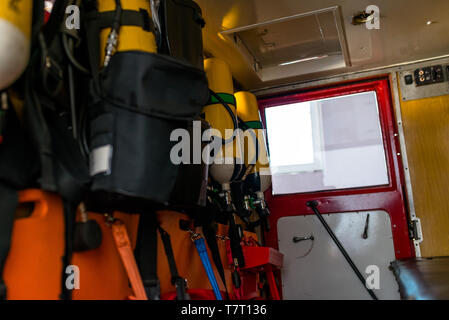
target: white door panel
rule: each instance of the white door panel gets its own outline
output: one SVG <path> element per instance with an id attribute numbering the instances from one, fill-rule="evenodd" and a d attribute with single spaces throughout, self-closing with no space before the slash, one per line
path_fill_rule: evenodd
<path id="1" fill-rule="evenodd" d="M 335 244 L 315 215 L 306 215 L 304 216 L 292 216 L 279 219 L 278 224 L 279 251 L 284 254 L 284 265 L 282 271 L 283 299 L 371 299 L 368 293 Z M 395 258 L 390 217 L 385 211 L 370 211 L 365 212 L 337 213 L 323 216 L 363 275 L 367 278 L 371 274 L 365 273 L 367 265 L 375 265 L 379 267 L 379 279 L 380 289 L 374 289 L 375 293 L 379 299 L 399 299 L 398 285 L 393 274 L 388 268 L 390 264 Z M 296 243 L 292 242 L 294 237 L 301 237 L 314 235 L 314 241 L 307 240 Z M 367 239 L 363 239 L 362 235 L 365 227 L 367 214 L 370 214 Z"/>

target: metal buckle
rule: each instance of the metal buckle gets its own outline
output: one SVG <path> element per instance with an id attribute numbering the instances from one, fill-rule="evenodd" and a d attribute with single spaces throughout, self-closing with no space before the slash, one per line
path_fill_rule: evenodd
<path id="1" fill-rule="evenodd" d="M 189 229 L 188 232 L 189 232 L 191 236 L 190 237 L 192 241 L 193 242 L 201 238 L 202 237 L 201 234 L 197 233 L 196 233 L 193 231 Z"/>
<path id="2" fill-rule="evenodd" d="M 173 276 L 171 280 L 172 284 L 176 286 L 177 287 L 183 288 L 187 288 L 187 279 L 184 278 L 179 276 Z"/>
<path id="3" fill-rule="evenodd" d="M 160 300 L 160 291 L 161 293 L 160 286 L 160 281 L 158 280 L 150 280 L 148 281 L 143 281 L 144 283 L 145 290 L 147 294 L 148 299 L 151 300 Z"/>
<path id="4" fill-rule="evenodd" d="M 188 286 L 187 279 L 186 279 L 179 276 L 175 277 L 172 277 L 172 284 L 174 284 L 176 288 L 177 294 L 177 300 L 190 300 L 190 297 L 187 291 Z"/>
<path id="5" fill-rule="evenodd" d="M 110 227 L 115 223 L 119 221 L 120 220 L 116 218 L 112 215 L 114 214 L 106 213 L 104 214 L 105 222 L 106 226 Z"/>

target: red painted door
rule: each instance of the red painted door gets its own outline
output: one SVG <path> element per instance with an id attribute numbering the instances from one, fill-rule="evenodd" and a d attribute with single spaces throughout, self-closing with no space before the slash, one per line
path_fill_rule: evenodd
<path id="1" fill-rule="evenodd" d="M 326 162 L 326 171 L 331 167 L 334 172 L 346 166 L 347 170 L 339 173 L 341 178 L 356 181 L 347 185 L 338 180 L 334 183 L 342 186 L 329 188 L 320 186 L 315 187 L 309 182 L 311 176 L 319 174 L 319 170 L 311 164 L 303 165 L 304 171 L 300 177 L 290 173 L 283 174 L 281 169 L 278 178 L 273 171 L 273 186 L 265 193 L 271 212 L 270 222 L 272 229 L 265 235 L 268 245 L 278 248 L 277 223 L 281 217 L 313 214 L 312 210 L 306 206 L 306 201 L 315 200 L 319 203 L 318 208 L 322 214 L 376 210 L 386 211 L 390 216 L 396 258 L 400 259 L 415 256 L 413 244 L 409 236 L 404 183 L 398 138 L 391 98 L 389 79 L 385 78 L 366 80 L 358 82 L 341 84 L 273 97 L 265 97 L 259 100 L 261 116 L 267 129 L 267 138 L 272 165 L 274 160 L 279 162 L 286 161 L 287 165 L 278 168 L 295 168 L 288 164 L 288 159 L 303 156 L 300 151 L 315 147 L 315 141 L 338 139 L 351 141 L 352 134 L 357 130 L 349 128 L 356 125 L 358 131 L 370 133 L 366 126 L 371 126 L 363 120 L 368 114 L 363 112 L 364 104 L 355 103 L 349 108 L 345 100 L 333 104 L 333 99 L 356 97 L 360 100 L 372 98 L 375 106 L 370 121 L 378 124 L 379 148 L 383 150 L 383 159 L 384 173 L 379 174 L 371 172 L 372 179 L 379 180 L 381 175 L 385 175 L 385 182 L 363 184 L 363 175 L 367 174 L 371 169 L 366 151 L 361 151 L 355 154 L 358 160 L 348 158 L 344 161 L 338 160 L 322 160 L 323 156 L 318 156 L 318 163 Z M 309 102 L 306 114 L 311 115 L 318 113 L 314 108 L 316 100 L 320 102 L 319 120 L 315 126 L 320 133 L 314 136 L 311 143 L 289 145 L 290 155 L 275 157 L 274 153 L 275 142 L 287 128 L 279 126 L 274 130 L 270 119 L 274 119 L 276 114 L 281 114 L 282 108 L 293 106 L 298 103 Z M 313 117 L 309 124 L 299 119 L 294 119 L 289 129 L 292 133 L 308 126 L 314 127 Z M 363 169 L 358 173 L 347 164 L 351 162 Z M 325 136 L 329 126 L 326 121 L 331 121 L 333 135 Z M 324 121 L 324 114 L 330 114 L 334 119 Z M 332 151 L 327 150 L 324 157 L 331 158 Z M 290 118 L 299 117 L 296 113 L 289 112 Z M 340 150 L 349 150 L 349 148 L 340 147 Z M 335 117 L 341 117 L 337 122 Z"/>

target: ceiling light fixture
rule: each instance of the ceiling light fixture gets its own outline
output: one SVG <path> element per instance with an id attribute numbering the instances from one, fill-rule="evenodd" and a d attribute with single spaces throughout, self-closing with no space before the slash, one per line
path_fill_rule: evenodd
<path id="1" fill-rule="evenodd" d="M 364 25 L 368 22 L 369 22 L 375 19 L 374 11 L 372 12 L 366 12 L 365 11 L 358 13 L 359 14 L 353 16 L 352 24 L 355 25 Z"/>
<path id="2" fill-rule="evenodd" d="M 330 56 L 326 54 L 326 55 L 317 56 L 306 58 L 301 59 L 292 61 L 286 62 L 279 64 L 279 66 L 284 66 L 292 64 L 304 62 L 313 60 L 322 59 L 327 57 Z"/>

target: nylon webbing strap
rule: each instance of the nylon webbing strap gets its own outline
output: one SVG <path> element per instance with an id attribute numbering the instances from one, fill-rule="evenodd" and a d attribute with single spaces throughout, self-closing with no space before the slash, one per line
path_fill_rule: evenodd
<path id="1" fill-rule="evenodd" d="M 125 225 L 121 221 L 117 220 L 112 224 L 112 232 L 115 243 L 123 264 L 127 273 L 128 277 L 136 299 L 139 300 L 148 300 L 142 280 L 135 260 L 127 230 Z"/>
<path id="2" fill-rule="evenodd" d="M 13 224 L 15 211 L 18 203 L 18 198 L 17 191 L 1 184 L 0 185 L 0 300 L 5 300 L 7 297 L 7 291 L 2 275 L 5 264 L 9 251 Z"/>
<path id="3" fill-rule="evenodd" d="M 159 226 L 158 229 L 163 243 L 169 266 L 172 278 L 172 284 L 176 286 L 177 300 L 190 300 L 190 298 L 186 291 L 186 280 L 179 275 L 174 257 L 170 236 L 164 229 Z"/>
<path id="4" fill-rule="evenodd" d="M 140 216 L 136 248 L 134 252 L 138 265 L 147 296 L 151 300 L 160 300 L 160 283 L 157 276 L 157 230 L 158 222 L 155 214 L 145 213 Z"/>
<path id="5" fill-rule="evenodd" d="M 204 224 L 203 227 L 203 233 L 206 240 L 208 246 L 212 255 L 212 258 L 214 262 L 216 268 L 219 274 L 226 291 L 227 299 L 229 299 L 229 295 L 226 281 L 224 269 L 219 250 L 216 235 L 215 229 L 209 225 L 205 226 Z"/>
<path id="6" fill-rule="evenodd" d="M 98 13 L 96 9 L 97 4 L 95 0 L 91 0 L 88 4 L 86 9 L 87 13 L 86 19 L 83 19 L 86 31 L 88 57 L 92 75 L 93 81 L 97 94 L 101 94 L 101 90 L 99 78 L 100 66 L 100 42 L 99 35 L 100 31 L 98 17 Z"/>
<path id="7" fill-rule="evenodd" d="M 123 10 L 122 12 L 120 26 L 135 26 L 140 27 L 144 30 L 149 32 L 154 30 L 153 24 L 147 10 L 141 9 L 140 11 L 128 10 Z M 109 11 L 105 12 L 99 12 L 97 16 L 100 29 L 110 28 L 113 24 L 115 14 L 115 11 Z"/>
<path id="8" fill-rule="evenodd" d="M 64 256 L 62 257 L 61 290 L 60 299 L 65 300 L 71 300 L 72 296 L 72 290 L 66 287 L 66 269 L 71 263 L 73 252 L 73 244 L 74 228 L 76 213 L 76 205 L 71 204 L 68 200 L 63 199 L 64 221 L 64 241 L 65 245 L 64 250 Z"/>
<path id="9" fill-rule="evenodd" d="M 236 106 L 236 99 L 234 95 L 226 93 L 216 93 L 223 101 L 234 106 Z M 210 95 L 210 98 L 207 104 L 209 105 L 214 104 L 221 104 L 221 103 L 217 98 L 212 95 Z"/>
<path id="10" fill-rule="evenodd" d="M 214 272 L 209 259 L 208 255 L 204 238 L 199 238 L 193 241 L 195 245 L 204 267 L 210 283 L 214 292 L 214 294 L 217 300 L 223 300 L 221 294 Z"/>
<path id="11" fill-rule="evenodd" d="M 235 222 L 233 217 L 233 213 L 231 213 L 231 215 L 229 219 L 229 232 L 228 230 L 229 235 L 232 255 L 234 261 L 237 260 L 239 268 L 240 267 L 241 268 L 245 266 L 245 264 L 243 252 L 241 244 L 241 238 L 240 229 L 236 223 Z"/>

